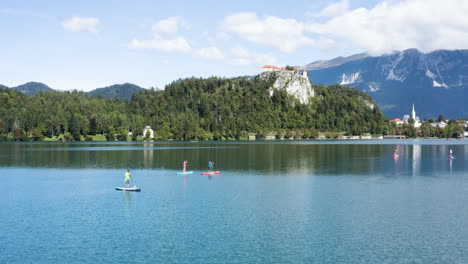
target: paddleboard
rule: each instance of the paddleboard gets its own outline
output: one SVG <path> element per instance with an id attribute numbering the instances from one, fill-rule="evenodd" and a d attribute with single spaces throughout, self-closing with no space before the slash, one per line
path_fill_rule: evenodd
<path id="1" fill-rule="evenodd" d="M 194 172 L 192 171 L 188 171 L 186 172 L 179 172 L 177 173 L 178 175 L 191 174 Z"/>
<path id="2" fill-rule="evenodd" d="M 116 187 L 116 190 L 121 191 L 131 191 L 140 192 L 141 190 L 141 189 L 136 187 L 136 186 L 132 187 Z"/>
<path id="3" fill-rule="evenodd" d="M 220 171 L 215 171 L 211 172 L 202 172 L 201 175 L 215 175 L 220 174 Z"/>

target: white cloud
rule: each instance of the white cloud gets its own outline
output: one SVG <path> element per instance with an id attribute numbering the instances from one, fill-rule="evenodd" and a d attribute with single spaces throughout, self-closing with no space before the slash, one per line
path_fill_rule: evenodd
<path id="1" fill-rule="evenodd" d="M 221 25 L 222 29 L 235 34 L 242 38 L 255 43 L 272 46 L 283 52 L 289 53 L 294 51 L 299 47 L 306 45 L 311 45 L 315 41 L 304 35 L 305 25 L 302 23 L 294 19 L 286 19 L 273 16 L 267 16 L 263 18 L 259 18 L 255 13 L 236 13 L 225 18 Z"/>
<path id="2" fill-rule="evenodd" d="M 251 65 L 252 61 L 248 58 L 235 58 L 230 60 L 229 59 L 228 64 L 235 66 L 239 66 L 242 67 Z"/>
<path id="3" fill-rule="evenodd" d="M 231 40 L 232 37 L 228 34 L 225 32 L 221 32 L 218 34 L 218 38 L 223 41 L 226 41 Z"/>
<path id="4" fill-rule="evenodd" d="M 251 66 L 260 67 L 266 65 L 266 64 L 270 65 L 277 65 L 278 63 L 277 59 L 272 54 L 266 53 L 252 53 L 246 50 L 240 46 L 234 46 L 231 50 L 232 57 L 225 60 L 229 65 L 242 67 Z"/>
<path id="5" fill-rule="evenodd" d="M 376 55 L 393 51 L 414 48 L 427 52 L 439 49 L 467 49 L 468 43 L 468 0 L 418 0 L 384 1 L 369 8 L 360 8 L 350 9 L 350 0 L 340 0 L 323 9 L 312 16 L 312 22 L 306 18 L 302 21 L 295 19 L 270 16 L 260 16 L 255 13 L 237 13 L 227 16 L 221 23 L 221 30 L 253 43 L 274 47 L 285 53 L 295 52 L 302 47 L 308 46 L 315 47 L 323 51 L 339 50 L 345 48 L 349 50 L 364 50 Z"/>
<path id="6" fill-rule="evenodd" d="M 383 2 L 369 9 L 365 8 L 357 8 L 338 15 L 322 23 L 310 24 L 306 29 L 315 34 L 336 40 L 336 42 L 346 42 L 357 48 L 366 50 L 373 54 L 377 54 L 410 48 L 417 48 L 425 52 L 440 49 L 462 49 L 468 47 L 468 1 L 462 0 L 448 0 L 444 1 L 434 0 L 407 0 L 396 3 Z"/>
<path id="7" fill-rule="evenodd" d="M 171 51 L 190 52 L 192 49 L 186 39 L 182 37 L 174 37 L 176 38 L 166 39 L 160 38 L 152 40 L 142 40 L 144 41 L 134 39 L 129 43 L 122 45 L 125 47 L 135 49 L 145 49 L 170 52 Z"/>
<path id="8" fill-rule="evenodd" d="M 211 34 L 205 31 L 201 33 L 200 36 L 203 42 L 212 44 L 216 43 L 215 38 L 211 36 Z"/>
<path id="9" fill-rule="evenodd" d="M 153 35 L 153 39 L 149 40 L 140 40 L 134 39 L 129 43 L 123 44 L 124 47 L 135 49 L 147 49 L 159 51 L 168 51 L 191 52 L 192 50 L 190 43 L 183 37 L 178 35 L 180 28 L 189 29 L 189 24 L 185 20 L 180 17 L 169 17 L 169 18 L 162 20 L 158 22 L 152 26 Z"/>
<path id="10" fill-rule="evenodd" d="M 261 67 L 265 65 L 278 65 L 278 62 L 276 58 L 271 54 L 258 53 L 256 54 L 252 54 L 246 57 L 243 57 L 231 58 L 225 61 L 230 65 L 234 66 L 243 67 L 250 66 Z"/>
<path id="11" fill-rule="evenodd" d="M 232 54 L 237 57 L 242 57 L 244 58 L 249 56 L 248 50 L 247 52 L 244 48 L 243 48 L 239 46 L 237 46 L 233 48 L 232 47 L 231 52 Z"/>
<path id="12" fill-rule="evenodd" d="M 212 46 L 211 47 L 203 48 L 200 49 L 195 51 L 194 54 L 197 57 L 204 60 L 223 60 L 225 57 L 221 50 L 216 47 Z"/>
<path id="13" fill-rule="evenodd" d="M 72 32 L 87 31 L 91 33 L 95 34 L 99 33 L 99 27 L 100 23 L 99 19 L 90 17 L 81 17 L 75 16 L 61 22 L 62 27 L 67 30 Z"/>
<path id="14" fill-rule="evenodd" d="M 174 17 L 170 17 L 162 20 L 152 26 L 153 33 L 154 33 L 156 37 L 172 37 L 176 36 L 179 31 L 180 28 L 188 29 L 189 28 L 189 24 L 182 18 L 178 16 Z"/>
<path id="15" fill-rule="evenodd" d="M 341 0 L 341 1 L 331 4 L 319 12 L 317 16 L 322 17 L 334 17 L 339 15 L 342 14 L 348 10 L 349 6 L 349 0 Z"/>
<path id="16" fill-rule="evenodd" d="M 277 65 L 278 63 L 277 59 L 272 55 L 270 54 L 256 54 L 252 56 L 257 66 L 270 65 Z"/>

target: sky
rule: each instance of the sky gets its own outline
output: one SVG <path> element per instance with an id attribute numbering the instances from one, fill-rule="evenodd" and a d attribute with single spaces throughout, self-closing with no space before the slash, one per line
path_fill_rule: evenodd
<path id="1" fill-rule="evenodd" d="M 57 90 L 70 90 L 74 89 L 86 91 L 114 84 L 130 82 L 145 88 L 153 87 L 162 89 L 167 84 L 181 78 L 218 76 L 223 77 L 232 77 L 257 74 L 263 65 L 289 65 L 302 66 L 314 61 L 366 52 L 375 56 L 413 47 L 425 52 L 441 49 L 467 49 L 468 42 L 468 1 L 464 0 L 359 0 L 233 1 L 200 0 L 196 1 L 98 0 L 63 1 L 53 0 L 1 0 L 0 5 L 0 83 L 12 87 L 31 81 L 42 82 Z"/>

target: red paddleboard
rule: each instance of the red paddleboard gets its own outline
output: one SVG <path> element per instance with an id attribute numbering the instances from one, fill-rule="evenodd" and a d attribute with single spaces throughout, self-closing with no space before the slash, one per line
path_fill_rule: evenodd
<path id="1" fill-rule="evenodd" d="M 202 172 L 201 175 L 211 175 L 220 174 L 220 171 L 215 171 L 211 172 Z"/>

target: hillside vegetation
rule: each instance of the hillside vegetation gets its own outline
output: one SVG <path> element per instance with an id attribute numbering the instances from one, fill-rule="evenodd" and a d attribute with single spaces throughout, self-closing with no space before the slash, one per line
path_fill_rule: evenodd
<path id="1" fill-rule="evenodd" d="M 370 97 L 357 90 L 339 86 L 314 86 L 315 94 L 308 104 L 302 104 L 284 90 L 275 90 L 270 97 L 269 90 L 274 80 L 243 78 L 226 79 L 213 77 L 206 79 L 192 78 L 175 81 L 162 90 L 146 90 L 134 93 L 130 101 L 90 96 L 82 92 L 53 92 L 37 93 L 31 97 L 10 89 L 0 89 L 0 140 L 42 140 L 44 136 L 49 137 L 64 135 L 67 140 L 80 140 L 89 135 L 104 134 L 108 140 L 120 139 L 124 141 L 129 130 L 136 135 L 141 135 L 143 128 L 148 125 L 155 129 L 155 138 L 161 140 L 203 140 L 242 139 L 251 134 L 256 134 L 259 138 L 272 133 L 278 136 L 314 137 L 321 131 L 346 132 L 350 135 L 358 135 L 366 133 L 381 134 L 388 130 L 387 120 Z"/>

